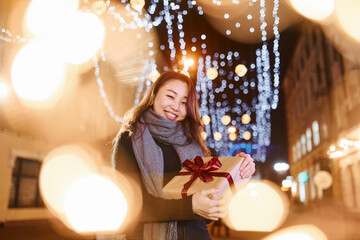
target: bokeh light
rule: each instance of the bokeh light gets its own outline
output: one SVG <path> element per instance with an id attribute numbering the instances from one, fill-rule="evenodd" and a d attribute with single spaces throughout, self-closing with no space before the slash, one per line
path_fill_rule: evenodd
<path id="1" fill-rule="evenodd" d="M 245 187 L 241 188 L 231 200 L 228 206 L 228 215 L 223 219 L 225 224 L 230 228 L 237 231 L 256 231 L 265 232 L 272 231 L 281 225 L 286 218 L 288 214 L 289 203 L 286 194 L 281 191 L 279 186 L 269 181 L 265 180 L 260 181 L 252 180 Z"/>
<path id="2" fill-rule="evenodd" d="M 218 75 L 218 71 L 214 68 L 210 68 L 206 71 L 206 75 L 209 79 L 213 80 L 216 79 Z"/>
<path id="3" fill-rule="evenodd" d="M 6 83 L 0 79 L 0 99 L 6 98 L 8 95 L 10 90 L 10 86 Z"/>
<path id="4" fill-rule="evenodd" d="M 77 12 L 67 14 L 66 17 L 60 18 L 54 25 L 52 33 L 52 42 L 64 60 L 65 61 L 72 64 L 80 64 L 85 62 L 92 58 L 96 54 L 103 44 L 105 29 L 101 20 L 96 15 L 92 13 Z"/>
<path id="5" fill-rule="evenodd" d="M 217 141 L 221 140 L 222 136 L 223 135 L 219 132 L 216 132 L 214 135 L 214 139 Z"/>
<path id="6" fill-rule="evenodd" d="M 66 193 L 72 184 L 79 178 L 97 173 L 98 169 L 98 163 L 95 156 L 99 155 L 95 150 L 87 146 L 77 145 L 66 145 L 55 149 L 48 154 L 45 158 L 40 171 L 39 180 L 40 193 L 41 193 L 45 203 L 48 208 L 55 216 L 60 217 L 65 213 L 64 205 L 64 201 Z"/>
<path id="7" fill-rule="evenodd" d="M 316 173 L 314 177 L 314 181 L 315 185 L 321 189 L 327 189 L 331 186 L 333 182 L 333 178 L 331 174 L 327 171 L 320 171 Z"/>
<path id="8" fill-rule="evenodd" d="M 298 225 L 285 228 L 275 232 L 268 236 L 262 239 L 263 240 L 316 240 L 326 240 L 328 239 L 326 235 L 318 228 L 313 225 L 305 224 L 303 225 Z"/>
<path id="9" fill-rule="evenodd" d="M 241 119 L 244 124 L 248 124 L 251 120 L 251 117 L 247 114 L 243 114 L 241 118 Z"/>
<path id="10" fill-rule="evenodd" d="M 230 116 L 226 115 L 224 115 L 221 120 L 224 125 L 228 125 L 231 121 L 231 120 Z"/>
<path id="11" fill-rule="evenodd" d="M 75 0 L 32 0 L 29 5 L 27 9 L 25 20 L 26 20 L 26 25 L 30 31 L 38 37 L 44 39 L 49 39 L 53 26 L 54 22 L 64 15 L 66 15 L 69 13 L 73 13 L 77 11 L 79 6 L 79 1 Z M 68 35 L 68 37 L 72 35 Z"/>
<path id="12" fill-rule="evenodd" d="M 208 115 L 204 115 L 202 118 L 202 122 L 206 125 L 208 125 L 210 123 L 211 119 Z"/>
<path id="13" fill-rule="evenodd" d="M 156 70 L 154 70 L 150 72 L 149 77 L 152 83 L 153 82 L 154 83 L 155 81 L 156 83 L 156 81 L 160 75 L 160 73 Z"/>
<path id="14" fill-rule="evenodd" d="M 243 137 L 245 140 L 249 140 L 251 137 L 251 133 L 248 131 L 247 131 L 243 133 Z"/>
<path id="15" fill-rule="evenodd" d="M 229 134 L 229 138 L 231 141 L 235 141 L 237 138 L 237 134 L 234 132 Z"/>
<path id="16" fill-rule="evenodd" d="M 359 1 L 349 0 L 336 0 L 336 5 L 335 11 L 338 21 L 339 24 L 341 25 L 342 29 L 352 37 L 358 41 L 360 41 L 360 33 L 359 29 L 358 24 L 360 21 L 360 17 L 359 13 L 360 7 L 360 3 Z"/>
<path id="17" fill-rule="evenodd" d="M 228 132 L 231 133 L 235 133 L 237 129 L 235 128 L 237 127 L 231 126 L 228 128 Z"/>
<path id="18" fill-rule="evenodd" d="M 81 178 L 74 182 L 66 193 L 64 203 L 66 216 L 70 224 L 77 232 L 84 233 L 110 231 L 114 231 L 118 229 L 124 220 L 127 212 L 127 202 L 124 195 L 118 187 L 113 182 L 106 178 L 98 175 L 89 175 Z"/>
<path id="19" fill-rule="evenodd" d="M 245 65 L 241 64 L 240 64 L 238 65 L 237 65 L 235 69 L 235 73 L 240 77 L 242 77 L 246 75 L 247 71 L 247 69 Z"/>
<path id="20" fill-rule="evenodd" d="M 132 8 L 138 11 L 142 10 L 145 4 L 145 0 L 130 0 L 130 4 Z"/>
<path id="21" fill-rule="evenodd" d="M 52 106 L 50 103 L 52 102 L 50 98 L 54 101 L 58 100 L 62 93 L 65 73 L 65 66 L 53 50 L 50 45 L 45 42 L 38 41 L 34 41 L 22 47 L 17 54 L 13 62 L 11 72 L 11 77 L 13 88 L 24 104 L 32 107 L 43 108 Z"/>
<path id="22" fill-rule="evenodd" d="M 106 3 L 102 0 L 98 0 L 100 1 L 93 2 L 91 6 L 91 8 L 92 12 L 93 12 L 98 15 L 99 15 L 103 14 L 106 10 Z"/>
<path id="23" fill-rule="evenodd" d="M 205 140 L 206 140 L 207 136 L 207 133 L 204 131 L 202 131 L 201 134 L 202 139 Z"/>
<path id="24" fill-rule="evenodd" d="M 334 10 L 335 1 L 333 0 L 289 0 L 294 9 L 302 15 L 307 18 L 318 21 L 324 20 L 332 14 Z"/>
<path id="25" fill-rule="evenodd" d="M 194 65 L 194 60 L 189 58 L 184 61 L 184 65 L 187 67 L 189 67 L 193 65 Z"/>

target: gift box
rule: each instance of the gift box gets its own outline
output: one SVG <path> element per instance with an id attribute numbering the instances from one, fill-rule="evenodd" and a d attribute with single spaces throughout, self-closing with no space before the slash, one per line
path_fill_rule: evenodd
<path id="1" fill-rule="evenodd" d="M 183 163 L 184 167 L 163 189 L 164 195 L 169 199 L 180 199 L 185 196 L 189 196 L 200 191 L 215 188 L 219 188 L 220 192 L 212 197 L 217 198 L 223 196 L 226 192 L 230 192 L 234 195 L 239 188 L 244 184 L 240 184 L 249 179 L 242 179 L 240 175 L 240 167 L 244 159 L 241 157 L 203 157 L 197 156 L 191 160 L 187 160 Z"/>

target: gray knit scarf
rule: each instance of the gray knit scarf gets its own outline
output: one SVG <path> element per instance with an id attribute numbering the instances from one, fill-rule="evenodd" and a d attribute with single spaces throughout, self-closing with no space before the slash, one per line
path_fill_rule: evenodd
<path id="1" fill-rule="evenodd" d="M 163 185 L 164 163 L 165 160 L 161 148 L 155 143 L 154 139 L 155 139 L 165 144 L 172 145 L 175 149 L 182 163 L 187 159 L 191 159 L 198 155 L 201 156 L 203 155 L 200 145 L 196 142 L 189 139 L 186 135 L 182 126 L 181 122 L 171 121 L 155 113 L 152 109 L 147 109 L 142 115 L 136 126 L 134 134 L 131 135 L 132 144 L 137 162 L 140 169 L 143 182 L 148 192 L 152 195 L 156 197 L 166 198 L 162 191 Z M 177 223 L 176 222 L 162 223 L 150 223 L 144 224 L 144 240 L 177 240 Z"/>

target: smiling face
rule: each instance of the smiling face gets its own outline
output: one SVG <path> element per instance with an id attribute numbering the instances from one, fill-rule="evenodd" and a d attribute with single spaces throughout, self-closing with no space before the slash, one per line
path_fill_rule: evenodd
<path id="1" fill-rule="evenodd" d="M 169 120 L 174 121 L 180 121 L 184 120 L 187 114 L 186 106 L 188 95 L 188 87 L 186 83 L 182 81 L 174 79 L 171 79 L 164 83 L 160 88 L 155 97 L 153 106 L 153 110 L 159 115 Z"/>

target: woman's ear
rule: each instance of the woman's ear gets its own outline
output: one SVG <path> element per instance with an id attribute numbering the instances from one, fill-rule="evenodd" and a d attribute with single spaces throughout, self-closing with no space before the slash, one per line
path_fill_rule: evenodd
<path id="1" fill-rule="evenodd" d="M 149 106 L 153 106 L 154 102 L 154 98 L 151 98 L 149 104 Z"/>

